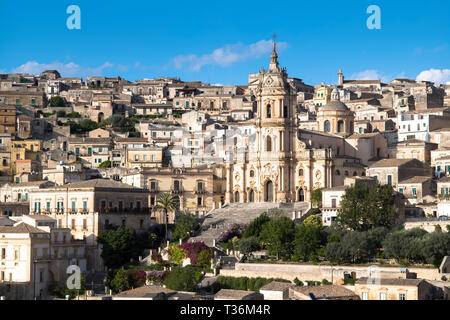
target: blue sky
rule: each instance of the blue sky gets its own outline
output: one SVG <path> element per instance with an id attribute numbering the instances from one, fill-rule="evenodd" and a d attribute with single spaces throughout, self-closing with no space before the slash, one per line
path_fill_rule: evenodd
<path id="1" fill-rule="evenodd" d="M 44 69 L 57 68 L 63 76 L 118 75 L 130 80 L 163 76 L 175 76 L 185 80 L 200 80 L 214 84 L 247 84 L 248 74 L 268 66 L 272 34 L 276 33 L 280 48 L 279 57 L 281 65 L 286 67 L 290 76 L 302 78 L 308 84 L 337 83 L 337 69 L 342 68 L 346 78 L 380 78 L 385 81 L 398 77 L 418 78 L 445 83 L 450 81 L 450 0 L 418 1 L 357 1 L 353 0 L 327 1 L 237 1 L 233 0 L 221 1 L 141 1 L 65 0 L 45 1 L 0 1 L 0 72 L 19 71 L 37 73 Z M 74 4 L 81 8 L 81 30 L 70 30 L 66 27 L 67 7 Z M 369 30 L 365 24 L 369 16 L 366 11 L 370 5 L 378 5 L 381 10 L 381 30 Z"/>

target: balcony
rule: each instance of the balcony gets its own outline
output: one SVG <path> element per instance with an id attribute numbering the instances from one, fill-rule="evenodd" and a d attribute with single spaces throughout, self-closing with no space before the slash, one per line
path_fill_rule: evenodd
<path id="1" fill-rule="evenodd" d="M 159 193 L 160 191 L 159 187 L 157 186 L 153 187 L 152 186 L 149 190 L 150 193 Z"/>
<path id="2" fill-rule="evenodd" d="M 184 191 L 182 187 L 176 188 L 172 187 L 171 189 L 171 193 L 176 194 L 182 194 Z"/>
<path id="3" fill-rule="evenodd" d="M 103 214 L 114 213 L 148 213 L 150 212 L 150 208 L 146 207 L 136 208 L 120 208 L 114 207 L 116 208 L 101 208 L 99 209 L 99 213 Z"/>
<path id="4" fill-rule="evenodd" d="M 196 188 L 194 191 L 195 194 L 204 194 L 208 192 L 203 188 Z"/>

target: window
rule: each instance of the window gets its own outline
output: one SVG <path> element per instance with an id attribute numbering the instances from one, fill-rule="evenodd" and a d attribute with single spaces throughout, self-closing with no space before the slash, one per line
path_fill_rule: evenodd
<path id="1" fill-rule="evenodd" d="M 267 118 L 271 118 L 271 106 L 269 103 L 266 108 L 266 116 Z"/>
<path id="2" fill-rule="evenodd" d="M 203 182 L 199 181 L 197 184 L 197 187 L 198 191 L 203 191 Z"/>
<path id="3" fill-rule="evenodd" d="M 76 209 L 76 201 L 72 201 L 71 204 L 72 211 L 75 211 Z"/>
<path id="4" fill-rule="evenodd" d="M 368 292 L 362 292 L 362 300 L 368 300 Z"/>
<path id="5" fill-rule="evenodd" d="M 324 124 L 324 131 L 326 132 L 330 132 L 331 130 L 330 121 L 326 120 Z"/>
<path id="6" fill-rule="evenodd" d="M 304 175 L 304 171 L 305 170 L 301 169 L 299 171 L 299 176 L 303 176 Z"/>
<path id="7" fill-rule="evenodd" d="M 83 200 L 83 212 L 87 212 L 87 201 L 85 200 Z"/>
<path id="8" fill-rule="evenodd" d="M 200 206 L 201 206 L 203 201 L 202 202 L 202 197 L 198 197 L 197 200 L 197 205 Z"/>
<path id="9" fill-rule="evenodd" d="M 339 176 L 340 176 L 340 170 L 336 170 L 336 175 Z"/>
<path id="10" fill-rule="evenodd" d="M 387 183 L 390 185 L 392 185 L 392 175 L 387 175 Z"/>
<path id="11" fill-rule="evenodd" d="M 83 219 L 83 230 L 87 230 L 87 219 Z"/>
<path id="12" fill-rule="evenodd" d="M 252 169 L 250 172 L 250 177 L 254 177 L 255 175 L 254 171 Z"/>
<path id="13" fill-rule="evenodd" d="M 404 293 L 400 293 L 399 296 L 399 300 L 406 300 L 406 294 Z"/>
<path id="14" fill-rule="evenodd" d="M 344 132 L 344 122 L 341 120 L 339 120 L 337 124 L 338 126 L 338 132 Z"/>
<path id="15" fill-rule="evenodd" d="M 417 197 L 417 189 L 416 188 L 412 188 L 412 195 L 413 197 Z"/>
<path id="16" fill-rule="evenodd" d="M 266 141 L 266 151 L 268 152 L 272 152 L 272 140 L 270 136 L 267 136 Z"/>

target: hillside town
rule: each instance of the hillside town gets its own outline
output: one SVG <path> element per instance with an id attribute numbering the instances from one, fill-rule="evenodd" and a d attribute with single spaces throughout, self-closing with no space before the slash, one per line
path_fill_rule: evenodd
<path id="1" fill-rule="evenodd" d="M 344 70 L 336 70 L 336 84 L 307 84 L 280 65 L 275 41 L 266 67 L 248 75 L 248 83 L 240 85 L 218 85 L 164 77 L 131 82 L 120 77 L 65 78 L 56 70 L 47 70 L 38 75 L 24 74 L 0 74 L 0 298 L 7 300 L 90 299 L 101 300 L 449 300 L 450 289 L 450 86 L 411 79 L 394 79 L 387 84 L 379 80 L 352 80 L 345 77 Z M 67 278 L 78 274 L 80 286 L 74 289 L 68 285 Z"/>

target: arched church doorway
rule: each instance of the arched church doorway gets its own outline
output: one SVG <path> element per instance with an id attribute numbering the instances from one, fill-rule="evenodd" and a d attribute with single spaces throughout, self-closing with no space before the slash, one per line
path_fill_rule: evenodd
<path id="1" fill-rule="evenodd" d="M 273 182 L 269 180 L 266 184 L 265 187 L 265 202 L 273 202 L 274 200 L 274 195 L 273 197 L 274 192 L 273 187 Z"/>
<path id="2" fill-rule="evenodd" d="M 304 202 L 305 200 L 304 192 L 303 188 L 300 188 L 298 191 L 298 201 L 300 202 Z"/>

